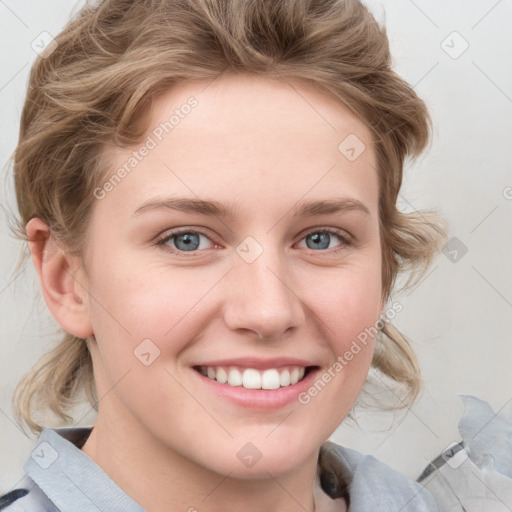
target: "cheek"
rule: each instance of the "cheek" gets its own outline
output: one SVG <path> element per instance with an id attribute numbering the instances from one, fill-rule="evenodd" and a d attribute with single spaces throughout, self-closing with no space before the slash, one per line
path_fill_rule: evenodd
<path id="1" fill-rule="evenodd" d="M 375 325 L 381 313 L 381 290 L 380 265 L 360 265 L 334 272 L 317 281 L 315 296 L 311 296 L 311 303 L 316 305 L 316 315 L 325 322 L 326 332 L 337 354 L 342 353 L 359 334 Z"/>
<path id="2" fill-rule="evenodd" d="M 187 400 L 186 392 L 177 382 L 182 380 L 183 354 L 187 354 L 187 347 L 194 344 L 209 327 L 218 309 L 218 302 L 212 301 L 213 291 L 223 272 L 211 270 L 207 272 L 192 268 L 172 268 L 149 262 L 145 264 L 118 259 L 101 266 L 96 272 L 93 279 L 95 300 L 91 300 L 93 328 L 97 342 L 97 386 L 105 393 L 115 385 L 120 399 L 133 411 L 149 411 L 154 407 L 160 408 L 162 403 L 172 403 L 181 408 Z M 122 378 L 122 385 L 116 385 Z"/>
<path id="3" fill-rule="evenodd" d="M 215 283 L 215 278 L 209 279 L 207 274 L 193 269 L 173 268 L 118 259 L 107 262 L 97 270 L 92 280 L 94 284 L 91 288 L 94 297 L 91 303 L 95 333 L 110 332 L 110 336 L 116 333 L 122 338 L 130 338 L 134 344 L 146 338 L 153 338 L 159 340 L 170 337 L 177 328 L 181 329 L 190 322 L 185 321 L 192 310 L 196 316 L 201 310 L 201 298 L 206 295 Z"/>
<path id="4" fill-rule="evenodd" d="M 311 311 L 311 319 L 317 319 L 317 326 L 322 332 L 330 350 L 332 360 L 336 361 L 338 357 L 345 356 L 346 375 L 343 380 L 349 377 L 363 382 L 372 359 L 374 343 L 380 316 L 382 312 L 380 263 L 379 254 L 377 250 L 367 258 L 361 259 L 358 263 L 316 274 L 314 279 L 307 281 L 316 283 L 303 292 Z"/>
<path id="5" fill-rule="evenodd" d="M 115 259 L 98 267 L 91 281 L 91 297 L 91 315 L 98 353 L 95 375 L 100 395 L 108 395 L 103 403 L 119 410 L 116 400 L 120 400 L 126 408 L 143 418 L 150 418 L 153 410 L 158 409 L 167 423 L 173 424 L 172 414 L 161 405 L 172 403 L 173 411 L 187 404 L 187 393 L 179 383 L 181 375 L 176 369 L 180 355 L 192 340 L 196 340 L 207 323 L 207 302 L 200 299 L 206 296 L 216 281 L 203 273 L 201 279 L 196 270 L 172 269 Z M 107 393 L 115 386 L 116 393 Z"/>
<path id="6" fill-rule="evenodd" d="M 316 281 L 319 286 L 315 287 L 316 295 L 311 297 L 311 304 L 317 304 L 313 315 L 321 320 L 322 328 L 331 356 L 331 362 L 327 369 L 323 369 L 314 385 L 303 398 L 303 403 L 315 402 L 314 408 L 318 408 L 317 413 L 332 419 L 334 425 L 341 422 L 352 406 L 364 385 L 372 360 L 379 320 L 381 313 L 381 294 L 380 265 L 373 257 L 369 262 L 341 270 Z M 322 398 L 316 398 L 321 392 Z"/>

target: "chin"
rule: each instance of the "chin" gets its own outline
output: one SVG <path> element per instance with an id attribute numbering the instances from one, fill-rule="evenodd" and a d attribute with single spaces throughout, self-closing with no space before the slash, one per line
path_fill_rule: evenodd
<path id="1" fill-rule="evenodd" d="M 247 441 L 240 438 L 231 441 L 229 446 L 226 444 L 221 454 L 217 451 L 206 458 L 204 452 L 201 457 L 204 466 L 217 473 L 244 480 L 257 479 L 267 479 L 271 477 L 278 477 L 295 471 L 304 464 L 312 460 L 316 461 L 321 442 L 316 445 L 298 442 L 284 442 L 282 438 L 276 437 L 274 443 L 263 437 L 251 441 Z"/>

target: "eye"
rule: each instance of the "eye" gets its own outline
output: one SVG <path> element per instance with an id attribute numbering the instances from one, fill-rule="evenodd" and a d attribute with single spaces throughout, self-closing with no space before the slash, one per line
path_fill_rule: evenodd
<path id="1" fill-rule="evenodd" d="M 335 229 L 317 229 L 306 234 L 301 240 L 298 245 L 298 247 L 306 247 L 313 250 L 324 250 L 331 249 L 340 250 L 347 246 L 351 246 L 351 241 L 348 235 L 343 231 Z"/>
<path id="2" fill-rule="evenodd" d="M 157 245 L 161 246 L 164 250 L 172 252 L 193 252 L 210 248 L 215 246 L 215 243 L 208 237 L 202 233 L 193 230 L 187 229 L 186 230 L 182 229 L 171 232 L 157 242 Z"/>

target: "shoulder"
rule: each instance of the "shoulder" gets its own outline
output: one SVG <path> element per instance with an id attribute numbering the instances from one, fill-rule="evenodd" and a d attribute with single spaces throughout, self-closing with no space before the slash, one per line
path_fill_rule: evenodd
<path id="1" fill-rule="evenodd" d="M 4 512 L 60 512 L 46 495 L 35 483 L 30 477 L 26 476 L 17 486 L 17 488 L 5 494 L 0 496 L 0 511 Z"/>
<path id="2" fill-rule="evenodd" d="M 91 459 L 80 449 L 92 430 L 90 427 L 68 427 L 56 429 L 43 428 L 35 446 L 23 467 L 26 477 L 24 484 L 19 486 L 16 493 L 5 497 L 5 512 L 54 512 L 65 511 L 95 512 L 102 510 L 113 512 L 144 512 L 142 508 L 132 499 Z M 25 494 L 23 489 L 28 490 Z"/>
<path id="3" fill-rule="evenodd" d="M 394 512 L 398 509 L 402 512 L 438 512 L 439 509 L 433 496 L 420 484 L 403 476 L 371 455 L 367 455 L 331 442 L 327 442 L 322 447 L 320 455 L 321 476 L 323 480 L 341 488 L 345 487 L 350 503 L 350 510 L 359 511 L 378 510 L 382 512 Z"/>

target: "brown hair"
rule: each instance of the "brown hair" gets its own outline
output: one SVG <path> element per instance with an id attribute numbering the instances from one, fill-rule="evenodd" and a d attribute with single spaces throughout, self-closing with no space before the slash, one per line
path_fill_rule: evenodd
<path id="1" fill-rule="evenodd" d="M 102 168 L 101 152 L 106 143 L 125 146 L 138 143 L 147 127 L 143 117 L 153 99 L 181 81 L 213 79 L 223 73 L 252 73 L 274 78 L 306 81 L 347 105 L 371 130 L 378 162 L 383 295 L 387 300 L 399 272 L 410 271 L 409 285 L 415 283 L 445 239 L 445 227 L 433 211 L 401 212 L 396 207 L 405 159 L 419 154 L 428 143 L 430 122 L 426 106 L 409 85 L 392 70 L 387 35 L 366 8 L 356 0 L 107 0 L 94 7 L 86 6 L 55 39 L 57 45 L 51 54 L 39 57 L 32 68 L 21 123 L 19 142 L 14 155 L 14 177 L 20 217 L 16 233 L 26 239 L 25 226 L 35 216 L 45 220 L 54 236 L 70 254 L 83 255 L 90 212 L 95 197 L 93 192 L 109 170 Z M 80 390 L 85 390 L 93 406 L 95 395 L 92 364 L 86 340 L 65 333 L 62 341 L 19 382 L 14 399 L 16 418 L 35 432 L 42 428 L 34 419 L 34 412 L 50 410 L 61 420 L 70 421 L 70 409 Z M 407 404 L 416 397 L 420 381 L 418 365 L 406 339 L 388 322 L 383 323 L 372 366 L 409 389 Z"/>

